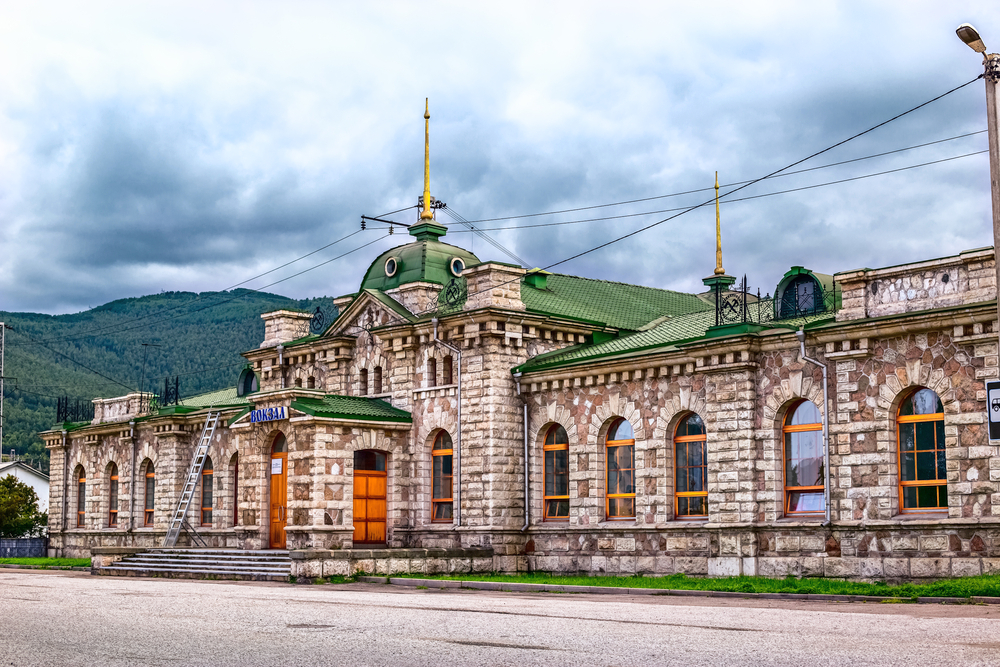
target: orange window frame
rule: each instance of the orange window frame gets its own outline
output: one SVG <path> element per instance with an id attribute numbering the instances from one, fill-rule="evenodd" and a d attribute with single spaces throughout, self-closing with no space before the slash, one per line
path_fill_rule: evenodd
<path id="1" fill-rule="evenodd" d="M 569 447 L 568 443 L 543 444 L 543 521 L 569 521 L 568 506 L 569 502 L 568 487 L 569 489 L 568 452 Z M 555 452 L 564 450 L 567 454 L 567 468 L 565 472 L 567 495 L 546 495 L 548 472 L 548 460 L 547 452 Z M 549 515 L 549 501 L 566 501 L 567 509 L 566 515 Z M 547 443 L 550 437 L 557 429 L 563 428 L 557 424 L 549 428 L 546 433 L 545 442 Z M 557 474 L 553 471 L 553 475 Z"/>
<path id="2" fill-rule="evenodd" d="M 153 526 L 154 516 L 155 494 L 155 472 L 146 471 L 145 476 L 144 511 L 144 526 Z"/>
<path id="3" fill-rule="evenodd" d="M 117 526 L 118 522 L 118 504 L 119 478 L 117 466 L 115 466 L 112 473 L 109 478 L 110 483 L 109 490 L 109 503 L 108 526 L 111 527 Z"/>
<path id="4" fill-rule="evenodd" d="M 211 527 L 213 523 L 214 490 L 212 486 L 214 481 L 214 471 L 211 467 L 202 470 L 201 505 L 201 526 L 207 527 Z"/>
<path id="5" fill-rule="evenodd" d="M 432 450 L 432 522 L 437 523 L 453 523 L 454 519 L 453 494 L 454 488 L 453 467 L 452 473 L 445 475 L 442 468 L 442 472 L 440 478 L 440 487 L 444 489 L 446 478 L 448 481 L 448 487 L 452 490 L 448 497 L 435 497 L 434 494 L 436 469 L 435 459 L 446 457 L 453 458 L 453 448 L 444 448 L 440 447 L 445 432 L 441 431 L 435 438 Z M 452 505 L 452 509 L 451 516 L 447 518 L 436 518 L 438 514 L 437 508 L 443 505 Z"/>
<path id="6" fill-rule="evenodd" d="M 677 466 L 677 448 L 674 449 L 675 471 L 675 492 L 674 507 L 675 517 L 679 520 L 698 520 L 707 518 L 708 514 L 692 514 L 680 515 L 679 498 L 705 497 L 705 505 L 707 509 L 707 434 L 698 434 L 685 436 L 675 436 L 674 443 L 702 443 L 702 466 Z M 676 491 L 678 477 L 682 472 L 697 467 L 704 468 L 705 489 L 701 491 L 692 491 L 680 492 Z"/>
<path id="7" fill-rule="evenodd" d="M 904 493 L 906 488 L 934 486 L 947 488 L 947 479 L 938 477 L 932 480 L 903 480 L 904 465 L 901 444 L 902 440 L 900 432 L 900 425 L 943 421 L 944 417 L 943 412 L 919 415 L 897 415 L 896 423 L 897 437 L 897 458 L 899 473 L 899 513 L 925 513 L 932 512 L 936 513 L 947 512 L 947 504 L 930 507 L 904 508 Z M 939 451 L 945 451 L 945 442 L 937 442 L 937 436 L 935 431 L 935 450 L 918 450 L 922 451 L 933 451 L 936 457 Z M 914 433 L 914 442 L 916 446 L 916 433 Z M 947 502 L 947 490 L 945 496 Z M 914 465 L 917 466 L 916 459 Z"/>
<path id="8" fill-rule="evenodd" d="M 811 516 L 825 515 L 825 509 L 821 511 L 796 511 L 790 510 L 791 494 L 796 493 L 811 493 L 816 492 L 825 493 L 825 485 L 803 486 L 787 486 L 786 481 L 788 455 L 786 434 L 820 431 L 823 429 L 822 423 L 794 425 L 782 425 L 782 476 L 784 500 L 784 515 Z M 786 416 L 786 420 L 791 417 L 802 402 L 791 408 Z M 824 496 L 824 503 L 827 501 Z"/>
<path id="9" fill-rule="evenodd" d="M 636 493 L 609 493 L 610 471 L 611 450 L 621 447 L 628 447 L 632 448 L 631 459 L 631 468 L 619 468 L 619 475 L 623 472 L 631 471 L 633 478 L 633 490 L 635 486 L 635 439 L 628 440 L 606 441 L 606 459 L 605 463 L 606 475 L 606 519 L 611 520 L 635 520 L 635 503 Z M 632 499 L 633 513 L 626 515 L 613 515 L 611 509 L 613 499 Z"/>
<path id="10" fill-rule="evenodd" d="M 81 474 L 78 479 L 78 491 L 77 502 L 78 506 L 77 517 L 77 527 L 85 527 L 85 513 L 86 491 L 86 479 L 85 475 Z"/>

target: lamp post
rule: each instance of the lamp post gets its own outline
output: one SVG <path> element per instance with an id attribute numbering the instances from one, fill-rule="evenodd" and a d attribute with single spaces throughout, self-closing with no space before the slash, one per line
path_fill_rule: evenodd
<path id="1" fill-rule="evenodd" d="M 1000 296 L 1000 235 L 1000 135 L 998 129 L 1000 118 L 1000 100 L 998 96 L 1000 77 L 1000 54 L 987 54 L 985 45 L 978 32 L 971 24 L 966 23 L 959 26 L 956 30 L 958 37 L 976 52 L 983 54 L 984 76 L 986 85 L 990 171 L 993 221 L 994 251 L 996 265 L 998 296 Z M 998 298 L 998 317 L 1000 317 L 1000 298 Z"/>

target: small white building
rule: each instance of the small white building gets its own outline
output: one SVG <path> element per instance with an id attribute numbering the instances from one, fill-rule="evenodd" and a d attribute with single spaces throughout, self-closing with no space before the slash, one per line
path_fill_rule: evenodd
<path id="1" fill-rule="evenodd" d="M 49 490 L 49 476 L 29 466 L 21 461 L 0 463 L 0 477 L 11 475 L 33 488 L 38 498 L 39 512 L 48 512 Z"/>

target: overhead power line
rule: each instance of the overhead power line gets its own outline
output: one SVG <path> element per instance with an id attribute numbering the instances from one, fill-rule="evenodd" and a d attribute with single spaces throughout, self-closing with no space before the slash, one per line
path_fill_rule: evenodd
<path id="1" fill-rule="evenodd" d="M 515 254 L 497 241 L 469 222 L 462 216 L 449 207 L 442 209 L 454 219 L 467 227 L 469 232 L 471 232 L 482 238 L 522 266 L 528 266 L 527 262 Z"/>
<path id="2" fill-rule="evenodd" d="M 713 186 L 648 197 L 560 210 L 498 217 L 467 221 L 471 224 L 546 216 L 597 209 L 669 198 L 713 190 Z M 765 178 L 773 178 L 794 175 L 889 155 L 986 133 L 988 130 L 982 130 L 884 152 L 804 169 L 777 174 Z M 751 180 L 743 180 L 721 185 L 722 188 L 758 182 Z"/>
<path id="3" fill-rule="evenodd" d="M 803 190 L 812 189 L 899 172 L 922 167 L 988 153 L 988 149 L 942 159 L 874 173 L 795 188 L 739 198 L 731 199 L 719 203 L 728 204 L 795 192 Z M 479 231 L 498 231 L 549 227 L 601 221 L 625 219 L 685 210 L 689 207 L 677 207 L 666 209 L 575 220 L 523 225 L 512 225 L 503 227 L 483 228 L 478 228 Z M 465 230 L 455 230 L 451 233 L 469 233 Z"/>
<path id="4" fill-rule="evenodd" d="M 842 140 L 761 177 L 748 181 L 724 194 L 720 195 L 720 199 L 784 172 L 807 161 L 872 132 L 937 101 L 973 83 L 984 76 L 982 74 L 935 97 Z M 692 206 L 687 207 L 672 215 L 628 233 L 543 267 L 542 270 L 548 270 L 635 236 L 674 219 L 715 202 L 715 197 Z M 489 290 L 520 280 L 520 276 L 496 285 L 490 285 Z M 429 309 L 414 314 L 419 316 L 431 313 L 436 309 Z"/>

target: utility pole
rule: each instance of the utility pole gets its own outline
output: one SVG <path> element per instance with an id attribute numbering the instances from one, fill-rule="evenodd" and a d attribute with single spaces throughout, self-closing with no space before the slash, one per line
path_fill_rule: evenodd
<path id="1" fill-rule="evenodd" d="M 5 338 L 5 331 L 7 327 L 3 322 L 0 322 L 0 452 L 2 452 L 3 438 L 3 415 L 4 393 L 4 381 L 5 377 L 4 370 Z"/>
<path id="2" fill-rule="evenodd" d="M 995 53 L 989 54 L 979 32 L 967 22 L 956 29 L 957 36 L 972 49 L 983 56 L 984 75 L 987 101 L 988 136 L 993 222 L 994 248 L 997 277 L 997 287 L 1000 291 L 1000 98 L 1000 54 Z M 1000 299 L 998 299 L 998 317 L 1000 317 Z"/>

